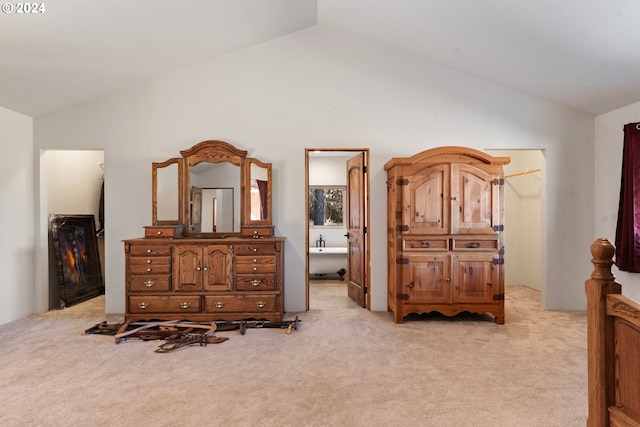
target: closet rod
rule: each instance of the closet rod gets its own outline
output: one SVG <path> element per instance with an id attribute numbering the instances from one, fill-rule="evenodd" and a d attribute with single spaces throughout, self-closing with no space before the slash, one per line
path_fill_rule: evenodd
<path id="1" fill-rule="evenodd" d="M 515 173 L 513 174 L 507 175 L 503 178 L 508 178 L 523 175 L 541 171 L 541 169 L 529 169 L 531 170 L 526 170 L 522 172 Z"/>

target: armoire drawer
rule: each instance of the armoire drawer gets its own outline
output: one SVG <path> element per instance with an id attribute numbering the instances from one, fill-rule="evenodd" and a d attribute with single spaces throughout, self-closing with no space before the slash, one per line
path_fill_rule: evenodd
<path id="1" fill-rule="evenodd" d="M 236 275 L 236 281 L 235 290 L 242 291 L 263 291 L 274 290 L 276 286 L 276 280 L 274 274 L 268 275 L 257 275 L 252 274 L 248 275 Z"/>
<path id="2" fill-rule="evenodd" d="M 200 312 L 200 296 L 185 296 L 177 295 L 175 296 L 129 296 L 129 312 L 139 314 L 147 312 L 152 313 L 171 313 L 175 316 L 179 312 L 190 313 L 195 313 Z"/>
<path id="3" fill-rule="evenodd" d="M 403 242 L 404 250 L 430 250 L 445 251 L 449 250 L 449 237 L 419 236 L 405 236 Z"/>
<path id="4" fill-rule="evenodd" d="M 205 312 L 218 312 L 222 313 L 237 312 L 271 312 L 275 310 L 276 302 L 276 295 L 216 295 L 205 297 Z"/>
<path id="5" fill-rule="evenodd" d="M 128 290 L 136 292 L 162 292 L 170 290 L 170 275 L 140 275 L 130 274 L 128 282 Z"/>
<path id="6" fill-rule="evenodd" d="M 457 237 L 452 239 L 452 250 L 470 250 L 485 251 L 489 250 L 494 251 L 498 249 L 498 242 L 497 237 L 488 239 L 486 238 L 471 238 L 467 237 L 461 238 Z"/>

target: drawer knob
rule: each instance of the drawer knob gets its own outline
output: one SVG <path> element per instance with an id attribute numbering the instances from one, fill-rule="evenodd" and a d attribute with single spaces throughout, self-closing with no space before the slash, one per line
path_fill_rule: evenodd
<path id="1" fill-rule="evenodd" d="M 429 248 L 431 247 L 430 242 L 421 241 L 420 243 L 420 247 L 423 248 Z"/>
<path id="2" fill-rule="evenodd" d="M 147 264 L 151 264 L 152 262 L 152 260 L 151 259 L 147 259 L 146 263 L 147 261 Z"/>
<path id="3" fill-rule="evenodd" d="M 223 308 L 225 305 L 225 303 L 221 301 L 218 301 L 214 303 L 214 304 L 216 308 Z"/>
<path id="4" fill-rule="evenodd" d="M 253 252 L 257 252 L 259 250 L 257 248 L 253 248 Z"/>
<path id="5" fill-rule="evenodd" d="M 468 247 L 471 248 L 479 248 L 481 245 L 481 243 L 477 241 L 476 241 L 469 243 Z"/>
<path id="6" fill-rule="evenodd" d="M 157 231 L 157 235 L 161 235 L 163 233 L 161 231 Z"/>
<path id="7" fill-rule="evenodd" d="M 190 302 L 182 302 L 181 301 L 180 306 L 182 309 L 186 309 L 190 308 L 191 304 Z"/>
<path id="8" fill-rule="evenodd" d="M 257 259 L 253 259 L 253 262 L 256 263 L 257 263 Z"/>
<path id="9" fill-rule="evenodd" d="M 152 268 L 148 268 L 147 271 L 147 272 L 151 272 L 152 270 Z"/>
<path id="10" fill-rule="evenodd" d="M 259 268 L 255 267 L 254 266 L 253 271 L 257 271 L 258 269 Z"/>
<path id="11" fill-rule="evenodd" d="M 148 303 L 144 302 L 140 302 L 138 305 L 139 308 L 142 309 L 146 309 L 149 305 Z"/>
<path id="12" fill-rule="evenodd" d="M 254 279 L 250 281 L 250 284 L 255 287 L 259 286 L 261 284 L 261 280 L 258 279 Z"/>
<path id="13" fill-rule="evenodd" d="M 147 249 L 147 253 L 151 253 L 153 251 L 151 249 Z"/>
<path id="14" fill-rule="evenodd" d="M 262 301 L 258 301 L 257 303 L 256 301 L 256 305 L 260 308 L 264 308 L 266 306 L 266 302 Z"/>
<path id="15" fill-rule="evenodd" d="M 146 280 L 144 283 L 146 287 L 151 287 L 155 285 L 156 284 L 155 281 L 151 280 Z"/>

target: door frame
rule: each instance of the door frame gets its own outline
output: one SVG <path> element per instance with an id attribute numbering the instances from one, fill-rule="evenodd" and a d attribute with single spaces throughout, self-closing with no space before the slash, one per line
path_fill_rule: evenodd
<path id="1" fill-rule="evenodd" d="M 364 235 L 364 278 L 364 285 L 366 286 L 367 292 L 365 297 L 367 310 L 371 310 L 370 262 L 370 233 L 369 229 L 370 207 L 369 196 L 370 180 L 368 170 L 370 162 L 368 148 L 305 148 L 305 194 L 304 198 L 305 206 L 305 258 L 305 310 L 309 311 L 309 246 L 310 248 L 308 219 L 309 215 L 308 197 L 309 185 L 309 153 L 325 153 L 329 156 L 334 155 L 343 155 L 352 157 L 361 152 L 364 156 L 365 167 L 367 168 L 363 182 L 364 188 L 363 192 L 365 217 L 362 222 L 368 231 Z M 346 172 L 346 159 L 344 171 Z"/>

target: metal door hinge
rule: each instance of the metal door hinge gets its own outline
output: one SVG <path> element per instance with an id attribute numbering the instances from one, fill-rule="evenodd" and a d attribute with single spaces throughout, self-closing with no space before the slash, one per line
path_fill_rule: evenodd
<path id="1" fill-rule="evenodd" d="M 401 300 L 407 300 L 409 299 L 409 295 L 407 294 L 397 294 L 396 297 L 396 299 Z"/>
<path id="2" fill-rule="evenodd" d="M 396 259 L 396 263 L 399 264 L 409 264 L 409 259 L 407 258 L 400 257 Z"/>
<path id="3" fill-rule="evenodd" d="M 494 265 L 503 265 L 504 263 L 504 258 L 493 258 L 493 260 L 492 261 Z"/>
<path id="4" fill-rule="evenodd" d="M 499 301 L 497 300 L 503 300 L 505 299 L 505 295 L 503 294 L 493 295 L 493 300 Z"/>
<path id="5" fill-rule="evenodd" d="M 363 169 L 363 173 L 367 173 L 367 166 L 363 166 L 362 171 Z"/>
<path id="6" fill-rule="evenodd" d="M 363 289 L 363 293 L 366 294 L 368 293 L 368 287 L 364 287 Z"/>
<path id="7" fill-rule="evenodd" d="M 407 185 L 409 184 L 409 180 L 405 178 L 404 179 L 400 178 L 402 179 L 398 179 L 396 182 L 397 185 Z"/>
<path id="8" fill-rule="evenodd" d="M 396 228 L 397 231 L 405 231 L 403 232 L 409 231 L 409 226 L 407 225 L 397 225 Z"/>
<path id="9" fill-rule="evenodd" d="M 493 181 L 493 185 L 504 185 L 504 179 L 500 178 L 502 179 L 494 179 Z"/>
<path id="10" fill-rule="evenodd" d="M 504 225 L 500 224 L 502 225 L 497 225 L 492 227 L 493 231 L 504 231 Z"/>

